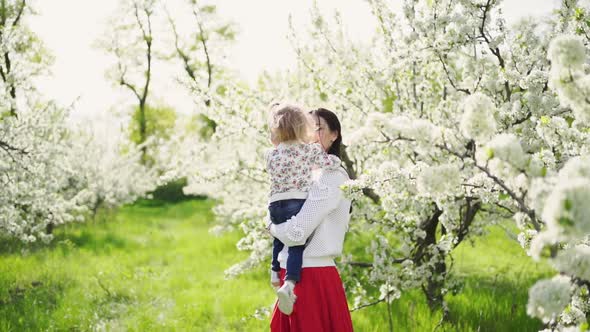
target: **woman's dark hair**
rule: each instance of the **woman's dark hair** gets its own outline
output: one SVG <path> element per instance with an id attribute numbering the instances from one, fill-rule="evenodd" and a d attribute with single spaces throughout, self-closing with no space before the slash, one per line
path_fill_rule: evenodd
<path id="1" fill-rule="evenodd" d="M 326 122 L 331 132 L 337 131 L 338 136 L 331 146 L 327 153 L 337 156 L 339 159 L 341 156 L 341 149 L 342 141 L 341 126 L 340 122 L 335 114 L 331 111 L 327 109 L 323 108 L 319 108 L 308 112 L 313 116 L 317 116 L 323 118 Z"/>
<path id="2" fill-rule="evenodd" d="M 319 108 L 308 112 L 313 116 L 321 117 L 325 120 L 331 132 L 332 131 L 337 131 L 338 135 L 336 139 L 332 144 L 330 148 L 326 153 L 334 155 L 341 159 L 342 145 L 342 139 L 341 126 L 340 122 L 335 114 L 331 111 L 327 109 L 323 108 Z M 349 213 L 352 213 L 353 205 L 351 204 L 350 208 Z"/>

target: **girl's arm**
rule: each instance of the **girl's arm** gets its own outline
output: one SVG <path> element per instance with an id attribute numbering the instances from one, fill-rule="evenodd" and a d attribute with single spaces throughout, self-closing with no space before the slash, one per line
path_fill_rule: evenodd
<path id="1" fill-rule="evenodd" d="M 311 150 L 311 161 L 314 166 L 325 169 L 332 170 L 336 170 L 340 168 L 341 162 L 339 158 L 333 155 L 331 155 L 325 152 L 322 147 L 319 143 L 310 143 L 309 146 Z"/>
<path id="2" fill-rule="evenodd" d="M 280 224 L 271 224 L 269 229 L 271 234 L 282 242 L 287 246 L 304 245 L 307 239 L 321 222 L 325 219 L 328 214 L 338 207 L 342 198 L 342 194 L 340 187 L 348 178 L 340 171 L 334 171 L 332 172 L 324 172 L 317 183 L 315 181 L 311 188 L 307 199 L 299 213 L 284 223 Z"/>

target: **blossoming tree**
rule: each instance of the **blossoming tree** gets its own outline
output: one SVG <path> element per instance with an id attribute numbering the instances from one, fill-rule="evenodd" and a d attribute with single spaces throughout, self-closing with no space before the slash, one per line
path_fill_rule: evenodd
<path id="1" fill-rule="evenodd" d="M 511 218 L 515 219 L 521 244 L 532 257 L 547 256 L 554 264 L 560 276 L 537 283 L 530 291 L 528 313 L 545 321 L 550 329 L 583 324 L 588 313 L 588 213 L 586 204 L 588 197 L 588 105 L 587 68 L 588 10 L 573 0 L 565 0 L 553 17 L 542 20 L 526 19 L 509 28 L 502 17 L 500 0 L 404 1 L 401 18 L 395 15 L 385 0 L 369 1 L 379 27 L 374 39 L 365 43 L 350 43 L 336 15 L 336 29 L 316 10 L 312 16 L 312 38 L 303 43 L 293 38 L 301 67 L 308 75 L 294 75 L 297 84 L 282 91 L 311 105 L 328 104 L 339 114 L 344 126 L 346 149 L 343 161 L 354 180 L 344 188 L 355 201 L 353 228 L 376 236 L 369 249 L 372 262 L 357 262 L 348 257 L 343 264 L 366 266 L 363 278 L 382 290 L 376 302 L 361 283 L 355 290 L 355 305 L 393 300 L 410 288 L 422 288 L 432 308 L 445 308 L 444 295 L 455 285 L 448 263 L 454 249 L 470 238 L 484 233 L 487 226 Z M 210 146 L 215 150 L 202 157 L 210 164 L 198 173 L 187 190 L 202 188 L 198 181 L 215 181 L 210 193 L 223 200 L 215 212 L 241 225 L 246 234 L 238 246 L 253 251 L 249 260 L 228 270 L 231 275 L 265 259 L 269 243 L 261 228 L 267 179 L 262 173 L 261 149 L 267 145 L 264 116 L 260 112 L 268 101 L 282 94 L 273 89 L 258 89 L 255 94 L 237 84 L 220 95 L 214 95 L 208 116 L 218 124 Z"/>
<path id="2" fill-rule="evenodd" d="M 33 11 L 27 1 L 3 1 L 0 11 L 0 47 L 2 54 L 0 62 L 0 141 L 0 181 L 2 188 L 0 195 L 0 235 L 16 238 L 26 242 L 33 242 L 39 239 L 46 241 L 51 240 L 53 227 L 66 223 L 85 220 L 91 212 L 103 206 L 110 208 L 131 201 L 152 189 L 156 185 L 157 177 L 139 163 L 140 150 L 131 148 L 126 154 L 120 153 L 120 146 L 107 146 L 100 138 L 67 123 L 70 109 L 62 107 L 44 97 L 35 87 L 33 79 L 40 74 L 46 72 L 51 59 L 38 38 L 23 22 Z"/>
<path id="3" fill-rule="evenodd" d="M 421 287 L 433 309 L 443 303 L 444 293 L 454 285 L 447 262 L 453 250 L 468 238 L 482 233 L 488 225 L 507 218 L 514 218 L 520 230 L 519 241 L 535 258 L 545 246 L 560 275 L 553 280 L 540 282 L 531 289 L 528 313 L 545 321 L 551 329 L 584 323 L 588 312 L 587 248 L 588 220 L 584 202 L 589 189 L 584 169 L 588 152 L 587 92 L 585 71 L 588 22 L 587 10 L 574 1 L 565 1 L 554 17 L 543 21 L 526 19 L 509 28 L 501 16 L 500 1 L 404 1 L 402 18 L 398 19 L 384 1 L 370 1 L 381 30 L 370 45 L 352 45 L 341 30 L 332 30 L 320 14 L 314 16 L 316 43 L 298 47 L 300 59 L 322 90 L 341 111 L 350 133 L 347 165 L 353 174 L 363 173 L 346 188 L 358 203 L 357 218 L 367 221 L 359 226 L 378 234 L 369 251 L 373 253 L 372 267 L 367 272 L 369 281 L 381 286 L 381 301 L 390 300 L 407 288 Z M 400 236 L 401 245 L 392 243 L 393 234 Z"/>

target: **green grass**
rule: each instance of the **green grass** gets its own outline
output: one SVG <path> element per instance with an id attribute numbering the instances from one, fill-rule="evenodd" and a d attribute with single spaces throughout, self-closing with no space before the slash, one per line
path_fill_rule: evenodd
<path id="1" fill-rule="evenodd" d="M 503 228 L 499 226 L 489 227 L 489 233 L 473 242 L 464 242 L 453 252 L 453 261 L 447 262 L 453 265 L 453 272 L 462 282 L 461 290 L 457 295 L 450 294 L 445 297 L 449 307 L 449 320 L 437 327 L 442 317 L 442 312 L 430 312 L 423 293 L 417 290 L 403 294 L 400 299 L 392 303 L 391 308 L 394 331 L 432 331 L 436 328 L 440 331 L 538 331 L 543 328 L 541 321 L 526 316 L 526 305 L 528 298 L 528 289 L 538 280 L 549 276 L 555 273 L 544 263 L 537 263 L 527 256 L 517 242 L 509 238 Z M 352 313 L 353 321 L 358 331 L 388 331 L 387 304 L 381 303 L 376 306 Z M 349 237 L 346 244 L 349 250 L 355 246 L 355 242 L 362 242 L 367 239 L 356 239 Z"/>
<path id="2" fill-rule="evenodd" d="M 213 221 L 210 201 L 188 201 L 174 205 L 152 206 L 141 204 L 121 209 L 114 220 L 107 223 L 80 225 L 58 230 L 58 236 L 49 247 L 37 246 L 23 255 L 19 254 L 22 247 L 17 243 L 4 242 L 0 257 L 0 331 L 87 331 L 103 325 L 109 330 L 146 331 L 151 330 L 218 331 L 259 331 L 267 328 L 268 322 L 242 318 L 251 315 L 259 306 L 271 306 L 274 296 L 266 282 L 268 278 L 266 271 L 258 270 L 233 280 L 224 280 L 223 272 L 228 266 L 245 258 L 247 254 L 236 250 L 235 245 L 240 236 L 236 233 L 217 238 L 208 234 Z"/>
<path id="3" fill-rule="evenodd" d="M 257 308 L 273 304 L 274 296 L 268 284 L 268 275 L 264 266 L 230 281 L 223 278 L 223 270 L 245 258 L 247 253 L 237 251 L 235 245 L 241 234 L 236 232 L 217 237 L 208 234 L 208 229 L 213 225 L 212 202 L 204 199 L 171 204 L 144 201 L 121 209 L 106 222 L 71 225 L 57 230 L 55 240 L 49 245 L 24 246 L 17 242 L 3 240 L 0 244 L 0 331 L 87 331 L 104 327 L 110 331 L 268 331 L 268 320 L 249 318 Z M 439 328 L 444 331 L 537 331 L 541 326 L 539 322 L 526 316 L 525 309 L 528 289 L 532 283 L 551 272 L 546 266 L 536 264 L 526 257 L 516 242 L 508 239 L 501 228 L 493 227 L 489 235 L 477 240 L 476 244 L 464 243 L 454 254 L 454 271 L 465 281 L 462 293 L 447 296 L 451 319 Z M 432 331 L 441 318 L 441 312 L 430 312 L 421 293 L 414 291 L 405 294 L 391 306 L 394 331 Z M 356 331 L 388 331 L 387 305 L 381 304 L 351 313 Z M 346 241 L 347 250 L 356 250 L 366 245 L 367 239 L 351 234 Z"/>

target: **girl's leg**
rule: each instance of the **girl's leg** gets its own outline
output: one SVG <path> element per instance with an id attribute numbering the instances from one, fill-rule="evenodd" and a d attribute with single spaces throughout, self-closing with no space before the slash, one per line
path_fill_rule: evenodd
<path id="1" fill-rule="evenodd" d="M 296 283 L 301 280 L 302 258 L 305 247 L 306 246 L 302 245 L 298 246 L 289 247 L 288 252 L 287 267 L 286 278 L 284 279 L 293 281 Z"/>
<path id="2" fill-rule="evenodd" d="M 281 251 L 283 250 L 284 246 L 284 245 L 279 239 L 275 238 L 273 241 L 272 264 L 271 262 L 272 266 L 271 268 L 272 270 L 277 272 L 281 270 L 280 268 L 280 264 L 278 260 L 278 256 Z"/>

